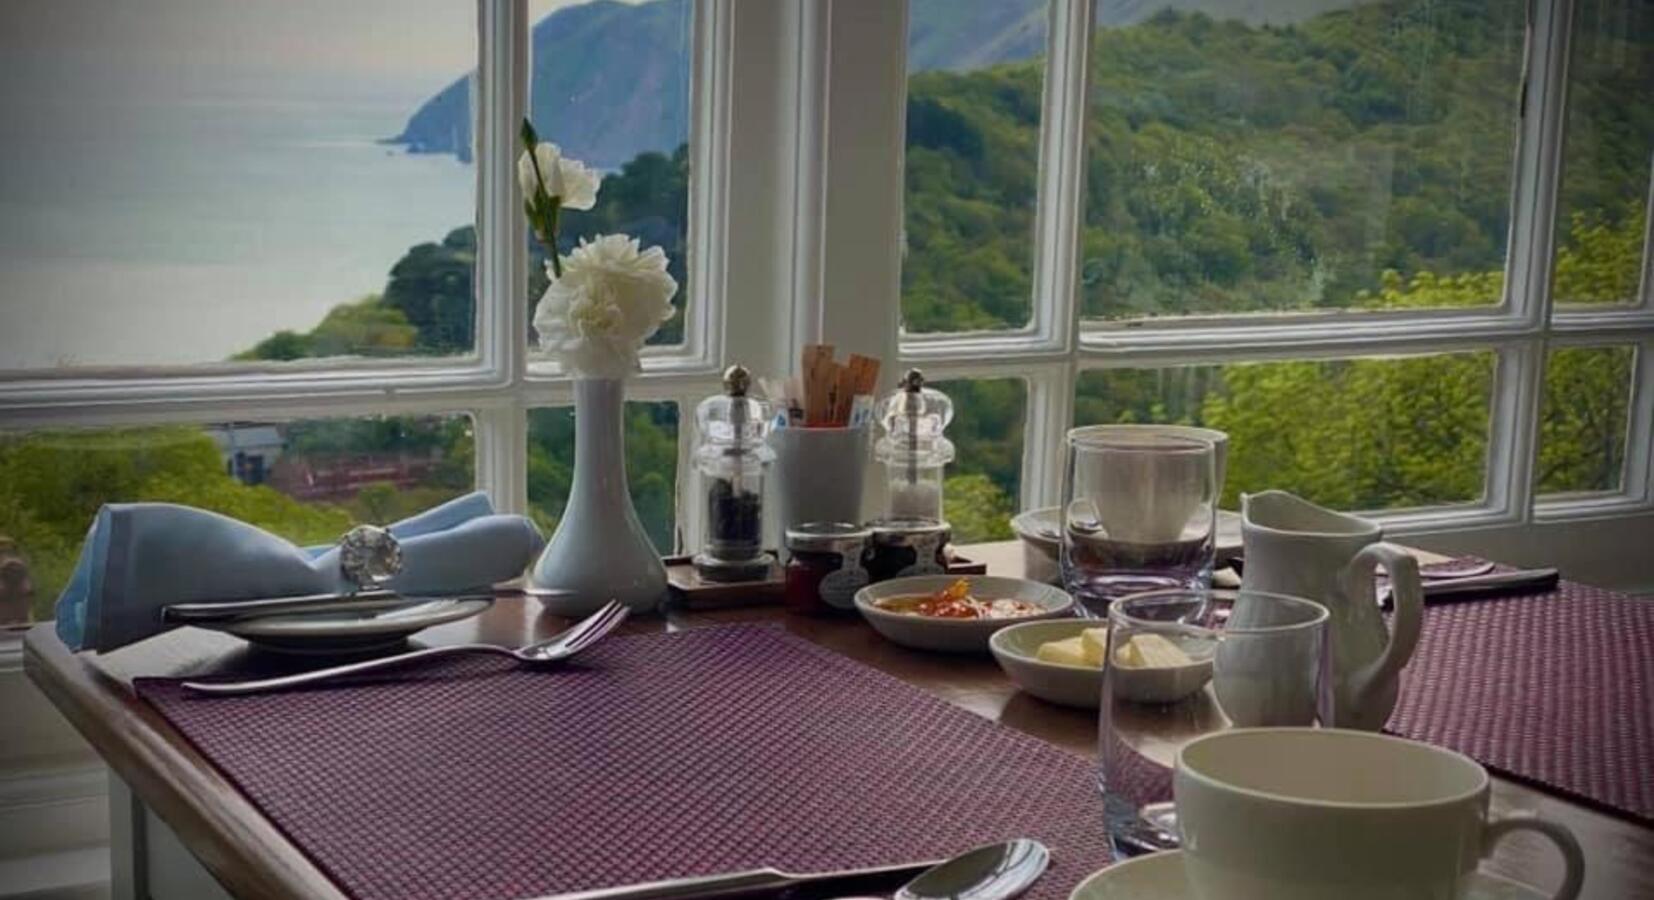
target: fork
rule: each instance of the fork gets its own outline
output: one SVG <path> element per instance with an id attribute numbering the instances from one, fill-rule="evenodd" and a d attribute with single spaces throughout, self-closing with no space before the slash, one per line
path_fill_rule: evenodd
<path id="1" fill-rule="evenodd" d="M 297 686 L 314 684 L 340 677 L 398 667 L 412 662 L 462 654 L 487 653 L 507 656 L 530 667 L 548 667 L 566 660 L 590 647 L 625 621 L 630 610 L 618 601 L 611 601 L 591 615 L 567 630 L 547 640 L 514 649 L 487 644 L 470 644 L 442 646 L 278 677 L 232 682 L 184 682 L 182 687 L 197 693 L 216 695 L 238 695 L 279 690 Z"/>

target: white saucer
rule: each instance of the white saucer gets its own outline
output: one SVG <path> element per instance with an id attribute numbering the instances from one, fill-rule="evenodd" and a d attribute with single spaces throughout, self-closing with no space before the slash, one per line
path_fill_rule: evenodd
<path id="1" fill-rule="evenodd" d="M 210 623 L 195 623 L 200 627 L 222 631 L 276 652 L 312 655 L 342 655 L 367 652 L 399 644 L 412 634 L 432 626 L 476 615 L 491 606 L 494 600 L 485 597 L 436 599 L 385 609 L 346 609 L 296 614 L 265 616 Z"/>
<path id="2" fill-rule="evenodd" d="M 1092 874 L 1078 885 L 1069 896 L 1071 900 L 1192 900 L 1195 896 L 1185 879 L 1180 850 L 1173 850 L 1129 859 Z M 1473 874 L 1466 900 L 1544 900 L 1548 895 L 1530 887 L 1498 876 L 1478 872 Z"/>

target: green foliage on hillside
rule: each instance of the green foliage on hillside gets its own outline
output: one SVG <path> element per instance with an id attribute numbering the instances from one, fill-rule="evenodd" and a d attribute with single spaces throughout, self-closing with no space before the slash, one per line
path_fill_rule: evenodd
<path id="1" fill-rule="evenodd" d="M 1284 487 L 1320 503 L 1351 510 L 1474 501 L 1482 497 L 1494 371 L 1491 351 L 1427 356 L 1329 361 L 1287 361 L 1211 367 L 1097 370 L 1082 376 L 1076 403 L 1077 423 L 1162 421 L 1212 426 L 1232 437 L 1224 504 L 1233 508 L 1239 493 Z M 1547 364 L 1536 485 L 1541 493 L 1616 489 L 1625 457 L 1631 347 L 1553 350 Z M 1578 222 L 1558 260 L 1557 291 L 1584 297 L 1604 289 L 1603 272 L 1620 272 L 1639 263 L 1641 245 L 1626 238 L 1644 232 L 1640 213 L 1609 229 Z M 1501 271 L 1439 277 L 1425 271 L 1409 279 L 1387 272 L 1383 289 L 1367 301 L 1383 307 L 1448 307 L 1472 304 L 1489 290 L 1497 297 L 1502 289 Z"/>
<path id="2" fill-rule="evenodd" d="M 313 330 L 304 333 L 282 330 L 233 358 L 240 360 L 271 360 L 278 361 L 331 356 L 393 356 L 421 352 L 423 346 L 419 329 L 410 323 L 402 311 L 385 303 L 381 295 L 369 295 L 353 303 L 336 305 Z"/>

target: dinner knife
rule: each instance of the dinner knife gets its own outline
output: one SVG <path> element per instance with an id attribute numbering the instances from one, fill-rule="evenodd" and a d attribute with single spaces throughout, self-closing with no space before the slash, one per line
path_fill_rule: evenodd
<path id="1" fill-rule="evenodd" d="M 1425 581 L 1421 584 L 1424 601 L 1428 604 L 1451 602 L 1553 590 L 1561 580 L 1557 568 L 1538 568 L 1496 572 L 1473 576 Z M 1379 602 L 1387 610 L 1393 605 L 1390 589 L 1384 589 Z"/>
<path id="2" fill-rule="evenodd" d="M 405 596 L 390 590 L 368 590 L 349 594 L 333 593 L 289 596 L 235 601 L 201 602 L 174 604 L 163 607 L 164 621 L 182 624 L 197 622 L 221 621 L 256 616 L 323 611 L 356 611 L 386 609 L 430 600 L 434 598 Z"/>
<path id="3" fill-rule="evenodd" d="M 667 880 L 553 895 L 541 900 L 694 900 L 752 895 L 774 896 L 784 892 L 789 896 L 838 896 L 859 891 L 877 891 L 881 886 L 893 888 L 936 865 L 937 861 L 931 861 L 826 873 L 792 874 L 771 868 Z"/>

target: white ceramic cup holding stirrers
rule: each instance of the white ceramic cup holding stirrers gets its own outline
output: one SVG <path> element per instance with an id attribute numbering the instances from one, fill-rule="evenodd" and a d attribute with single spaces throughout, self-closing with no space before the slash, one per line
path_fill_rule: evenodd
<path id="1" fill-rule="evenodd" d="M 867 422 L 851 423 L 856 397 L 873 391 L 880 366 L 878 360 L 852 353 L 846 365 L 835 362 L 832 345 L 811 344 L 803 348 L 800 376 L 781 382 L 789 395 L 781 406 L 798 409 L 802 414 L 779 422 L 768 438 L 776 455 L 774 485 L 780 532 L 811 522 L 861 523 L 864 519 L 863 490 L 871 443 Z"/>
<path id="2" fill-rule="evenodd" d="M 813 522 L 838 522 L 858 524 L 864 520 L 862 502 L 864 477 L 870 454 L 870 430 L 865 427 L 784 427 L 771 432 L 769 441 L 776 454 L 774 477 L 779 525 L 782 530 Z"/>

